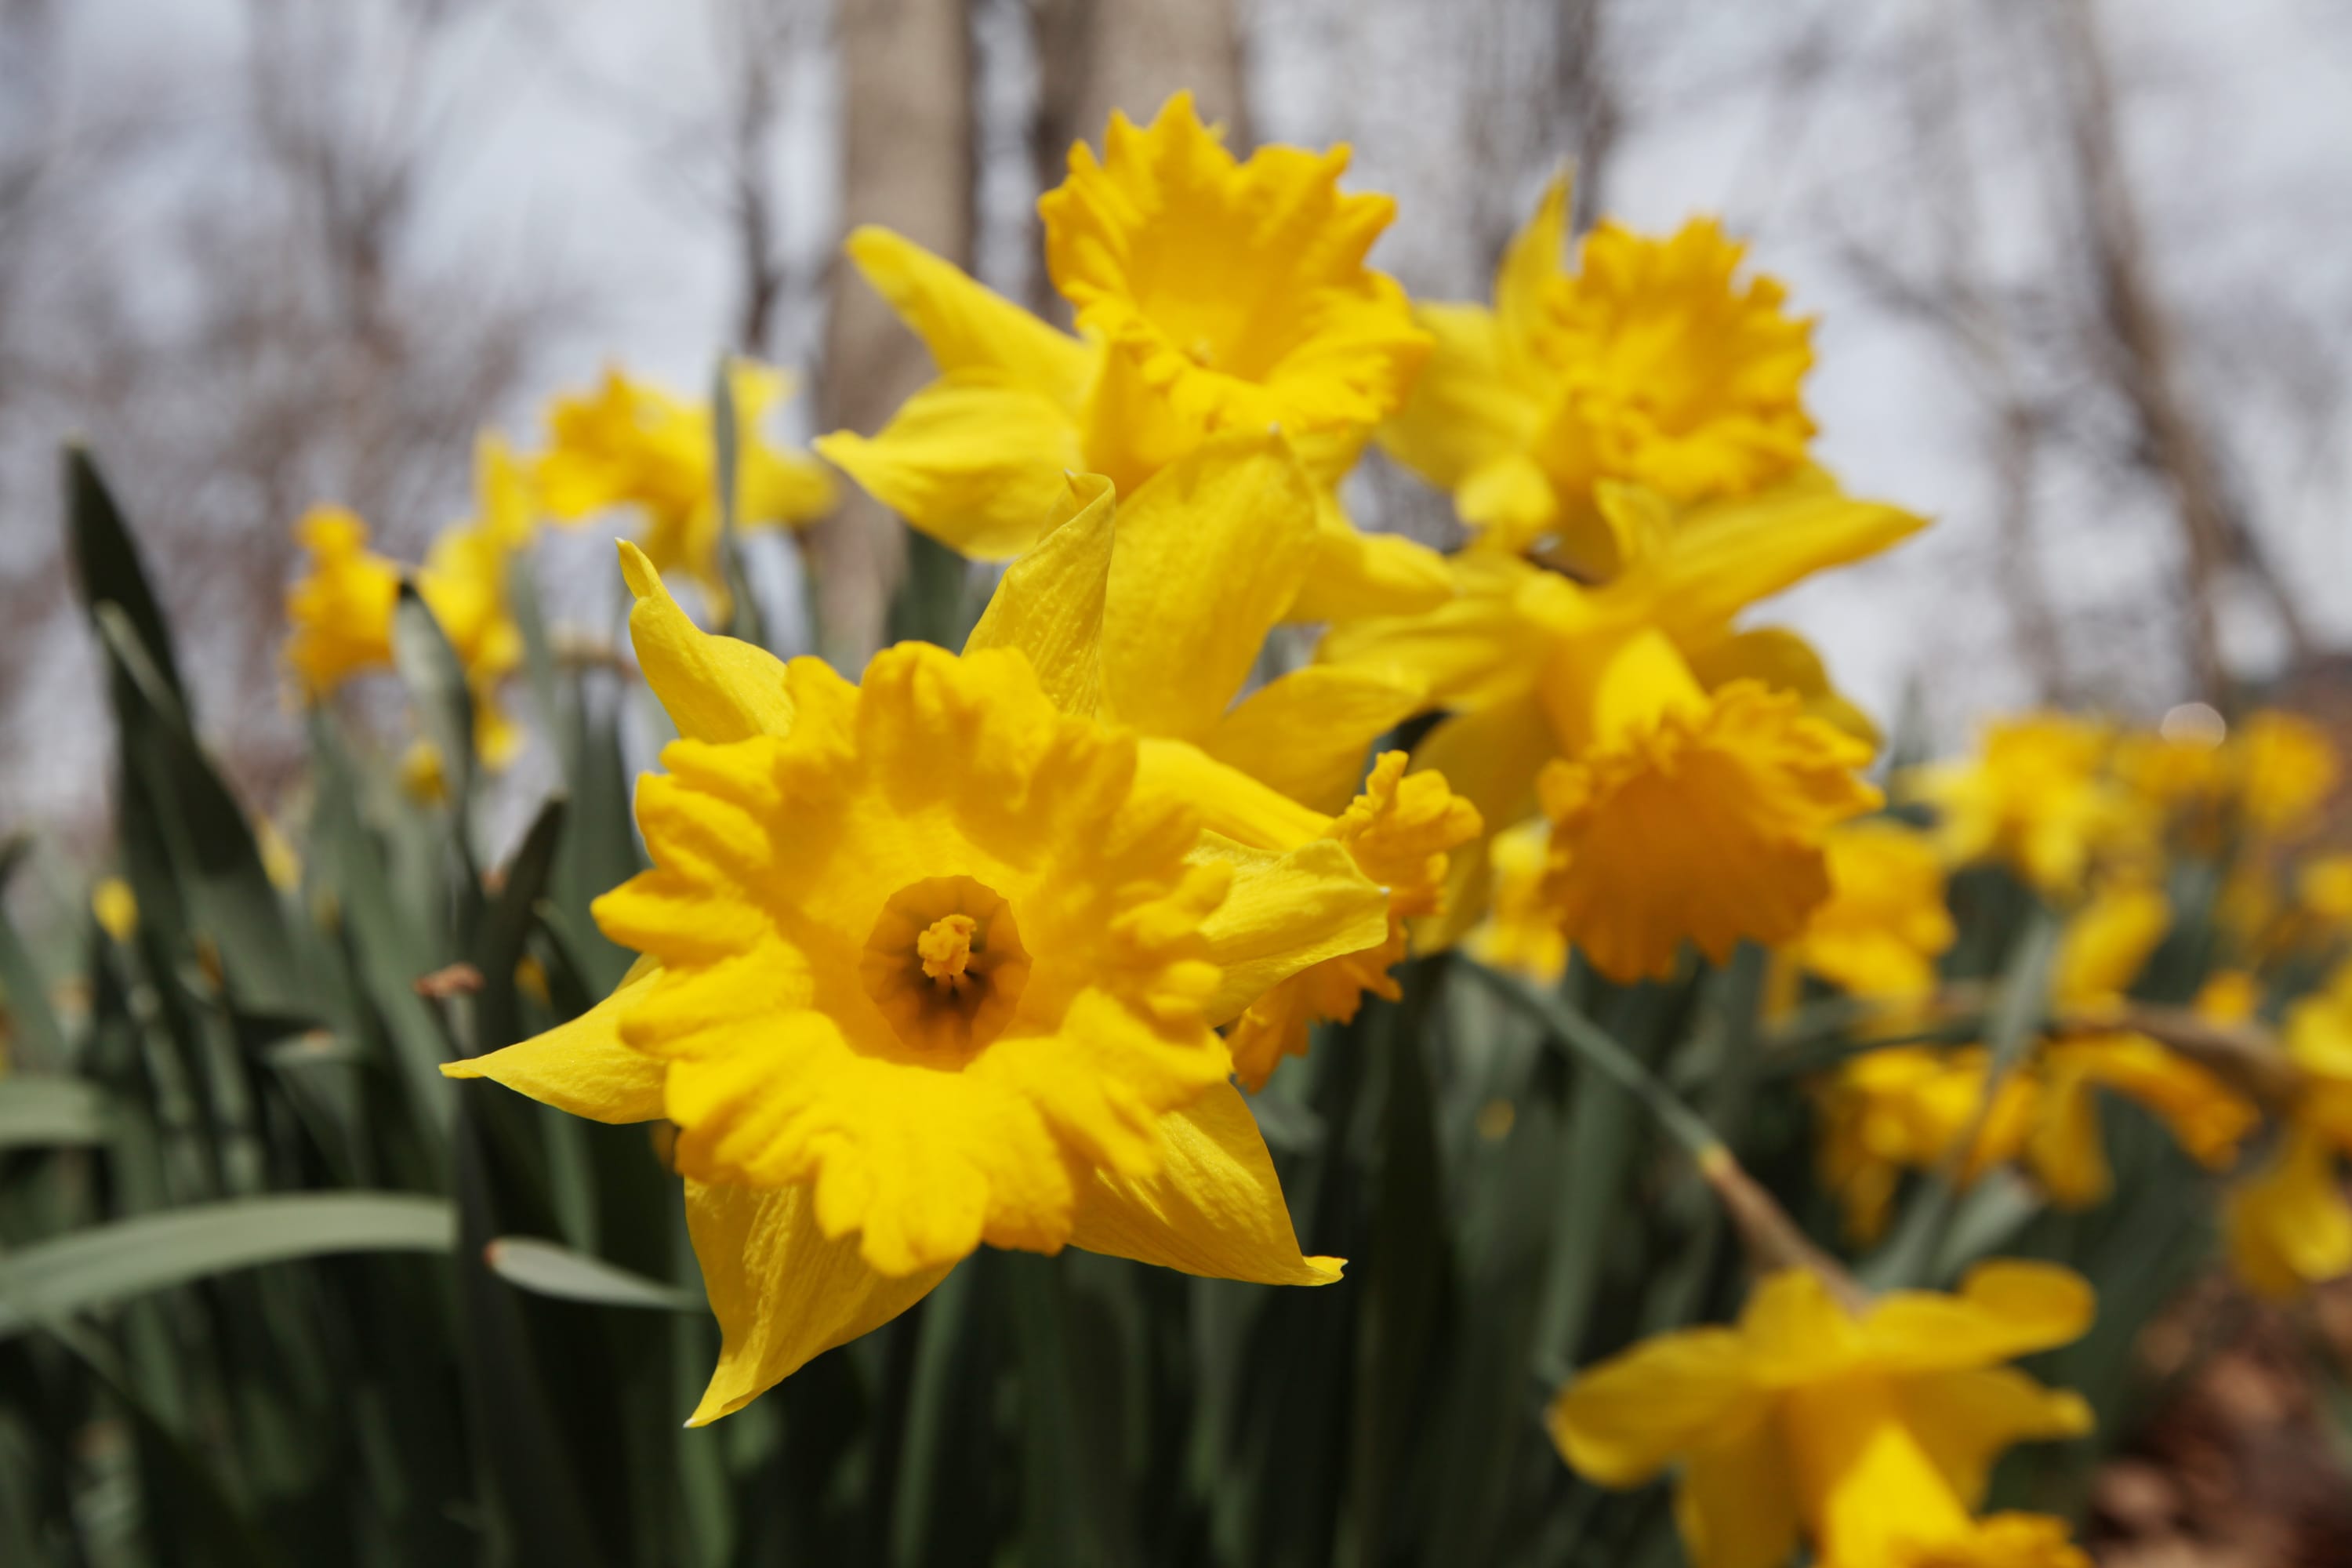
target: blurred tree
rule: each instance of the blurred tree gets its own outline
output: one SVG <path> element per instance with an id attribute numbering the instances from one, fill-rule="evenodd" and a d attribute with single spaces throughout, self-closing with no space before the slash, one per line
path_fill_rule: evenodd
<path id="1" fill-rule="evenodd" d="M 868 222 L 890 226 L 961 266 L 970 265 L 974 226 L 971 46 L 965 0 L 839 0 L 836 25 L 841 106 L 842 232 Z M 928 353 L 875 293 L 844 268 L 836 275 L 826 333 L 821 403 L 825 426 L 871 432 L 931 374 Z M 885 610 L 904 563 L 903 528 L 856 487 L 845 487 L 842 510 L 811 534 L 826 656 L 855 669 L 881 640 Z"/>
<path id="2" fill-rule="evenodd" d="M 276 661 L 294 516 L 313 500 L 337 500 L 362 512 L 389 549 L 408 554 L 466 505 L 472 439 L 520 387 L 535 349 L 572 307 L 566 289 L 543 276 L 509 285 L 473 250 L 452 257 L 428 238 L 458 167 L 460 116 L 478 79 L 461 67 L 500 6 L 399 0 L 334 7 L 247 0 L 231 48 L 236 75 L 152 94 L 135 79 L 104 83 L 110 118 L 87 126 L 59 106 L 46 135 L 18 142 L 40 217 L 19 227 L 0 211 L 0 332 L 23 449 L 11 452 L 26 548 L 12 564 L 47 587 L 41 618 L 9 618 L 28 639 L 51 642 L 65 605 L 51 552 L 55 439 L 78 429 L 117 461 L 130 507 L 164 560 L 163 590 L 182 621 L 205 632 L 194 675 L 201 709 L 238 782 L 269 799 L 302 753 Z M 39 5 L 16 5 L 6 25 L 48 55 L 28 78 L 66 80 L 74 35 L 47 29 Z M 60 682 L 20 681 L 6 696 L 12 730 L 48 721 L 26 705 L 59 701 Z M 40 114 L 41 94 L 11 101 Z"/>

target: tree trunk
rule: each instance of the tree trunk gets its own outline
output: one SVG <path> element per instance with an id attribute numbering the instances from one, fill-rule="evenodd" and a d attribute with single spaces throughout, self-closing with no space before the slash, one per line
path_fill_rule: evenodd
<path id="1" fill-rule="evenodd" d="M 969 33 L 964 0 L 837 0 L 836 30 L 842 108 L 843 231 L 868 222 L 891 227 L 960 265 L 970 266 L 973 230 L 973 138 Z M 826 426 L 871 434 L 932 374 L 928 352 L 863 279 L 844 264 L 835 277 L 824 356 L 822 405 Z M 891 590 L 905 565 L 905 530 L 892 515 L 850 485 L 841 511 L 816 530 L 810 540 L 825 657 L 854 671 L 878 645 Z"/>

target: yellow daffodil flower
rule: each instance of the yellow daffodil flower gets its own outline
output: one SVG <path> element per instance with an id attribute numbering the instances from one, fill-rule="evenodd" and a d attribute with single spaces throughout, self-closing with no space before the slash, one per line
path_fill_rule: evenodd
<path id="1" fill-rule="evenodd" d="M 1648 492 L 1604 485 L 1600 495 L 1631 545 L 1622 574 L 1597 589 L 1497 552 L 1455 558 L 1457 597 L 1430 614 L 1335 626 L 1318 656 L 1338 669 L 1404 669 L 1427 683 L 1431 702 L 1452 711 L 1415 753 L 1417 765 L 1441 771 L 1496 831 L 1541 812 L 1551 821 L 1548 895 L 1569 936 L 1602 973 L 1618 980 L 1667 973 L 1686 938 L 1719 962 L 1741 938 L 1785 942 L 1828 892 L 1822 836 L 1833 824 L 1875 806 L 1878 795 L 1857 776 L 1873 747 L 1849 731 L 1859 717 L 1828 688 L 1818 659 L 1788 632 L 1730 630 L 1739 610 L 1822 568 L 1872 554 L 1923 525 L 1895 508 L 1853 500 L 1819 476 L 1758 499 L 1676 511 Z M 1484 907 L 1484 847 L 1454 857 L 1448 917 L 1419 939 L 1441 946 L 1461 934 Z"/>
<path id="2" fill-rule="evenodd" d="M 1803 1539 L 1822 1568 L 2089 1568 L 2057 1520 L 2015 1513 L 1976 1519 L 1994 1458 L 2014 1443 L 2082 1436 L 2093 1427 L 2090 1408 L 2072 1392 L 2050 1389 L 2000 1363 L 2075 1340 L 2090 1326 L 2095 1308 L 2088 1284 L 2054 1264 L 1996 1261 L 1971 1269 L 1957 1295 L 1904 1290 L 1852 1310 L 1810 1269 L 1776 1272 L 1759 1282 L 1737 1326 L 1680 1330 L 1646 1341 L 1573 1378 L 1551 1405 L 1548 1427 L 1568 1464 L 1601 1486 L 1634 1487 L 1677 1463 L 1675 1518 L 1695 1568 L 1780 1568 Z"/>
<path id="3" fill-rule="evenodd" d="M 2224 1207 L 2230 1255 L 2238 1276 L 2256 1292 L 2276 1299 L 2292 1298 L 2310 1287 L 2352 1274 L 2352 1205 L 2344 1194 L 2342 1162 L 2352 1151 L 2352 967 L 2339 970 L 2327 987 L 2296 1004 L 2287 1016 L 2284 1044 L 2296 1086 L 2277 1148 L 2261 1169 L 2231 1189 Z"/>
<path id="4" fill-rule="evenodd" d="M 2037 1086 L 2027 1069 L 2006 1074 L 1990 1109 L 1983 1107 L 1990 1054 L 1979 1045 L 1951 1049 L 1925 1046 L 1895 1046 L 1866 1052 L 1849 1060 L 1815 1088 L 1820 1117 L 1819 1168 L 1822 1184 L 1840 1202 L 1847 1235 L 1859 1246 L 1873 1243 L 1883 1234 L 1904 1171 L 1935 1168 L 1984 1116 L 1978 1137 L 1958 1173 L 1963 1184 L 1972 1183 L 1987 1170 L 2013 1159 L 2031 1137 L 2037 1108 Z"/>
<path id="5" fill-rule="evenodd" d="M 693 1422 L 736 1410 L 814 1356 L 903 1312 L 982 1243 L 1053 1252 L 1069 1245 L 1218 1277 L 1305 1285 L 1338 1278 L 1338 1261 L 1301 1256 L 1263 1142 L 1235 1089 L 1217 1026 L 1296 970 L 1381 939 L 1387 901 L 1334 845 L 1292 858 L 1244 854 L 1202 830 L 1192 805 L 1140 765 L 1136 737 L 1060 711 L 1026 656 L 1011 645 L 952 654 L 915 643 L 884 651 L 853 687 L 814 658 L 782 663 L 751 645 L 700 633 L 669 597 L 646 555 L 623 545 L 640 666 L 682 735 L 640 787 L 638 815 L 655 867 L 595 903 L 602 929 L 645 955 L 614 995 L 583 1016 L 534 1039 L 444 1068 L 454 1078 L 488 1077 L 567 1110 L 609 1121 L 673 1121 L 694 1244 L 724 1337 L 719 1365 Z"/>
<path id="6" fill-rule="evenodd" d="M 1797 965 L 1856 996 L 1913 1002 L 1926 998 L 1936 987 L 1936 961 L 1957 939 L 1955 926 L 1945 901 L 1945 881 L 1941 860 L 1926 835 L 1893 819 L 1875 818 L 1838 826 L 1824 840 L 1831 894 L 1811 914 L 1790 952 Z"/>
<path id="7" fill-rule="evenodd" d="M 2251 827 L 2267 837 L 2285 837 L 2304 827 L 2337 787 L 2342 773 L 2340 761 L 2325 731 L 2310 720 L 2284 710 L 2265 710 L 2255 712 L 2235 730 L 2225 747 L 2231 752 L 2238 800 Z"/>
<path id="8" fill-rule="evenodd" d="M 2102 861 L 2137 857 L 2148 842 L 2151 826 L 2145 804 L 2124 789 L 2113 773 L 2116 737 L 2111 726 L 2099 721 L 2049 711 L 1996 721 L 1985 731 L 1980 755 L 1972 761 L 1934 764 L 1916 770 L 1904 781 L 1906 793 L 1937 808 L 1940 838 L 1953 864 L 1999 859 L 2052 900 L 2071 903 L 2083 896 L 2093 868 Z"/>
<path id="9" fill-rule="evenodd" d="M 714 616 L 724 622 L 732 606 L 719 551 L 721 530 L 713 412 L 610 368 L 593 393 L 558 397 L 549 412 L 550 447 L 537 461 L 536 479 L 550 514 L 568 525 L 615 506 L 634 508 L 644 516 L 641 546 L 659 572 L 687 574 L 699 585 Z M 761 437 L 762 420 L 793 395 L 793 379 L 782 372 L 743 360 L 732 360 L 726 372 L 737 421 L 735 524 L 740 528 L 799 527 L 826 515 L 835 506 L 834 480 L 822 464 L 802 453 L 776 447 Z"/>
<path id="10" fill-rule="evenodd" d="M 2166 1126 L 2184 1152 L 2210 1170 L 2226 1167 L 2260 1119 L 2255 1107 L 2207 1069 L 2137 1032 L 2093 1028 L 2072 1031 L 2042 1043 L 2031 1059 L 2006 1075 L 1961 1171 L 1966 1181 L 1998 1164 L 2021 1161 L 2053 1204 L 2076 1210 L 2104 1202 L 2113 1184 L 2101 1137 L 2096 1091 L 2104 1089 L 2134 1100 Z M 1823 1181 L 1843 1203 L 1850 1234 L 1865 1242 L 1879 1234 L 1901 1168 L 1930 1168 L 1944 1161 L 1978 1119 L 1990 1062 L 1982 1047 L 1899 1047 L 1866 1053 L 1845 1065 L 1822 1087 Z M 2168 929 L 2171 912 L 2161 893 L 2126 884 L 2100 892 L 2073 918 L 2063 938 L 2052 984 L 2059 1012 L 2084 1021 L 2119 1002 Z"/>
<path id="11" fill-rule="evenodd" d="M 314 506 L 295 523 L 294 535 L 310 557 L 310 571 L 289 591 L 286 608 L 292 631 L 284 656 L 307 693 L 321 697 L 355 674 L 391 666 L 391 621 L 397 602 L 401 573 L 397 563 L 367 549 L 368 527 L 356 514 L 338 506 Z"/>
<path id="12" fill-rule="evenodd" d="M 2338 853 L 2311 858 L 2299 868 L 2295 880 L 2297 900 L 2303 911 L 2327 927 L 2341 929 L 2352 926 L 2352 854 Z"/>
<path id="13" fill-rule="evenodd" d="M 137 931 L 139 918 L 137 900 L 127 881 L 116 875 L 100 879 L 93 888 L 90 902 L 91 911 L 100 927 L 117 943 L 128 943 Z"/>
<path id="14" fill-rule="evenodd" d="M 403 572 L 396 563 L 368 549 L 366 523 L 344 508 L 323 506 L 311 509 L 296 525 L 295 534 L 310 556 L 310 571 L 289 590 L 286 605 L 292 631 L 284 655 L 309 698 L 321 698 L 352 676 L 393 665 L 392 628 Z M 467 672 L 476 705 L 476 747 L 486 764 L 499 768 L 509 762 L 521 746 L 521 732 L 497 701 L 497 686 L 521 663 L 523 643 L 508 605 L 507 574 L 518 527 L 511 509 L 444 530 L 414 575 L 416 588 Z M 485 447 L 487 461 L 504 462 L 503 447 Z"/>
<path id="15" fill-rule="evenodd" d="M 2241 825 L 2263 840 L 2291 837 L 2306 826 L 2336 785 L 2341 764 L 2323 729 L 2306 718 L 2283 710 L 2263 709 L 2224 732 L 2216 722 L 2213 733 L 2129 735 L 2118 743 L 2116 771 L 2164 817 L 2187 820 L 2192 842 L 2206 854 L 2219 850 L 2223 831 Z"/>
<path id="16" fill-rule="evenodd" d="M 1310 469 L 1315 562 L 1284 615 L 1302 621 L 1420 608 L 1444 598 L 1448 584 L 1437 556 L 1405 539 L 1360 533 L 1343 516 L 1335 491 L 1376 424 L 1399 407 L 1428 347 L 1399 286 L 1363 264 L 1367 250 L 1394 216 L 1390 197 L 1339 191 L 1350 152 L 1266 146 L 1238 162 L 1180 93 L 1144 128 L 1114 112 L 1100 160 L 1083 143 L 1071 149 L 1068 179 L 1040 200 L 1049 276 L 1074 308 L 1079 335 L 1066 334 L 988 290 L 946 262 L 887 230 L 862 227 L 847 242 L 850 258 L 930 350 L 940 373 L 871 438 L 844 431 L 819 439 L 817 449 L 916 528 L 975 558 L 1009 559 L 1034 543 L 1071 471 L 1103 474 L 1126 495 L 1218 432 L 1282 430 Z"/>
<path id="17" fill-rule="evenodd" d="M 1693 220 L 1669 239 L 1648 238 L 1605 221 L 1583 240 L 1576 273 L 1564 269 L 1569 187 L 1557 179 L 1506 253 L 1495 283 L 1495 307 L 1431 303 L 1415 311 L 1437 344 L 1406 408 L 1380 432 L 1385 449 L 1454 498 L 1461 518 L 1488 543 L 1512 552 L 1541 547 L 1588 576 L 1611 574 L 1618 552 L 1595 488 L 1607 480 L 1634 482 L 1680 504 L 1749 496 L 1798 474 L 1814 428 L 1801 404 L 1801 384 L 1812 362 L 1809 322 L 1785 314 L 1782 285 L 1768 277 L 1736 282 L 1743 250 L 1710 219 Z"/>
<path id="18" fill-rule="evenodd" d="M 1422 685 L 1399 670 L 1307 668 L 1277 677 L 1235 702 L 1266 637 L 1320 558 L 1307 496 L 1313 482 L 1289 443 L 1266 431 L 1214 434 L 1117 504 L 1108 479 L 1093 475 L 1067 485 L 1053 530 L 1009 570 L 967 647 L 1016 647 L 1029 657 L 1064 712 L 1114 721 L 1143 736 L 1142 766 L 1197 805 L 1207 826 L 1245 853 L 1293 856 L 1339 847 L 1362 875 L 1389 890 L 1389 928 L 1379 943 L 1322 962 L 1269 988 L 1228 1032 L 1237 1074 L 1259 1089 L 1284 1056 L 1305 1053 L 1313 1022 L 1352 1018 L 1364 992 L 1396 997 L 1388 969 L 1404 955 L 1404 921 L 1440 910 L 1450 851 L 1480 833 L 1478 815 L 1433 773 L 1405 778 L 1402 752 L 1381 757 L 1360 795 L 1355 790 L 1370 742 L 1421 705 Z"/>
<path id="19" fill-rule="evenodd" d="M 1538 819 L 1499 833 L 1491 839 L 1492 894 L 1483 919 L 1465 938 L 1464 947 L 1478 963 L 1546 984 L 1557 982 L 1566 970 L 1568 942 L 1543 892 L 1549 860 L 1549 826 Z"/>

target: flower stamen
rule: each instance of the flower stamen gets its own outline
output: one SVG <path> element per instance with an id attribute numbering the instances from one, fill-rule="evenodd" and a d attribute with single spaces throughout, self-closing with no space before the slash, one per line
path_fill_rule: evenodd
<path id="1" fill-rule="evenodd" d="M 926 1054 L 961 1057 L 993 1040 L 1010 1021 L 1030 973 L 1031 958 L 1022 944 L 1009 902 L 993 889 L 968 876 L 925 879 L 902 888 L 885 903 L 859 962 L 864 987 L 902 1042 Z"/>

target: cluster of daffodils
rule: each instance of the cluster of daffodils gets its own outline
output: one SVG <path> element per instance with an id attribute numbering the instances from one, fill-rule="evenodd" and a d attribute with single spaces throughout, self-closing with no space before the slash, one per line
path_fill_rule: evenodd
<path id="1" fill-rule="evenodd" d="M 1899 1035 L 1936 1022 L 1940 1004 L 1937 963 L 1955 940 L 1946 875 L 1990 867 L 2034 893 L 2059 925 L 2044 1021 L 2026 1055 L 2000 1072 L 1982 1044 L 1895 1044 L 1858 1053 L 1817 1086 L 1823 1181 L 1842 1200 L 1853 1240 L 1875 1238 L 1906 1171 L 1946 1170 L 1963 1181 L 2013 1164 L 2059 1207 L 2089 1208 L 2110 1195 L 2098 1101 L 2110 1095 L 2136 1103 L 2207 1170 L 2238 1173 L 2227 1205 L 2232 1255 L 2249 1285 L 2274 1296 L 2352 1272 L 2352 1213 L 2337 1190 L 2336 1154 L 2352 1147 L 2334 1100 L 2352 1067 L 2352 968 L 2341 967 L 2352 914 L 2343 896 L 2352 859 L 2311 852 L 2307 838 L 2339 777 L 2334 750 L 2308 720 L 2262 710 L 2231 729 L 2211 715 L 2152 734 L 2077 717 L 2038 713 L 1991 726 L 1976 758 L 1923 768 L 1899 782 L 1933 824 L 1917 829 L 1882 818 L 1842 829 L 1832 854 L 1833 893 L 1784 954 L 1790 973 L 1869 1004 L 1876 1026 Z M 2133 1000 L 2168 942 L 2192 946 L 2195 983 L 2174 1006 Z M 2336 976 L 2314 994 L 2295 991 L 2334 963 Z"/>
<path id="2" fill-rule="evenodd" d="M 731 604 L 720 551 L 723 531 L 717 414 L 613 371 L 593 393 L 558 397 L 548 414 L 549 445 L 533 458 L 520 457 L 506 439 L 487 432 L 476 444 L 473 516 L 446 527 L 433 540 L 421 564 L 410 567 L 370 549 L 367 522 L 341 505 L 315 506 L 294 525 L 309 569 L 289 592 L 287 661 L 301 697 L 320 700 L 356 676 L 394 667 L 394 617 L 404 581 L 426 605 L 464 666 L 475 701 L 477 752 L 494 769 L 511 760 L 523 738 L 499 701 L 499 687 L 521 663 L 524 649 L 509 595 L 514 559 L 532 546 L 543 519 L 572 526 L 616 509 L 642 515 L 642 549 L 659 566 L 694 578 L 716 618 L 726 619 Z M 831 510 L 835 489 L 827 470 L 807 456 L 772 446 L 759 434 L 762 419 L 791 393 L 789 378 L 769 368 L 735 361 L 725 371 L 735 419 L 733 522 L 747 529 L 803 526 Z M 421 742 L 405 764 L 409 784 L 428 795 L 439 789 L 439 758 Z"/>
<path id="3" fill-rule="evenodd" d="M 646 526 L 621 552 L 636 662 L 678 732 L 635 802 L 651 868 L 595 903 L 604 933 L 642 956 L 609 999 L 553 1031 L 447 1067 L 599 1121 L 673 1123 L 692 1240 L 725 1341 L 696 1424 L 731 1413 L 815 1356 L 906 1311 L 977 1247 L 1084 1248 L 1227 1279 L 1324 1285 L 1341 1263 L 1303 1250 L 1245 1096 L 1370 994 L 1395 998 L 1403 960 L 1460 944 L 1488 966 L 1556 979 L 1574 956 L 1611 983 L 1666 979 L 1751 943 L 1768 951 L 1776 1007 L 1841 993 L 1897 1035 L 1944 1016 L 1953 869 L 1997 861 L 2066 916 L 2045 1037 L 2005 1072 L 1980 1046 L 1894 1044 L 1854 1056 L 1817 1086 L 1824 1173 L 1858 1241 L 1877 1233 L 1906 1173 L 2020 1165 L 2060 1205 L 2102 1198 L 2101 1097 L 2146 1106 L 2206 1165 L 2230 1168 L 2279 1111 L 2280 1152 L 2234 1202 L 2248 1275 L 2275 1283 L 2352 1268 L 2352 1219 L 2332 1183 L 2352 1143 L 2352 975 L 2294 1011 L 2276 1105 L 2137 1021 L 2130 990 L 2175 923 L 2165 857 L 2244 837 L 2286 843 L 2332 784 L 2332 759 L 2289 719 L 2172 742 L 2051 717 L 1998 729 L 1979 761 L 1897 781 L 1899 815 L 1867 777 L 1879 738 L 1804 640 L 1747 612 L 1811 574 L 1887 550 L 1924 520 L 1846 492 L 1811 454 L 1811 326 L 1711 221 L 1658 239 L 1604 222 L 1570 248 L 1566 185 L 1555 182 L 1502 261 L 1491 305 L 1418 304 L 1365 261 L 1394 205 L 1339 188 L 1348 153 L 1267 146 L 1239 161 L 1180 96 L 1145 127 L 1118 117 L 1041 203 L 1046 269 L 1076 329 L 1055 328 L 888 230 L 851 235 L 848 257 L 929 350 L 939 372 L 877 431 L 821 437 L 815 452 L 918 530 L 1003 574 L 961 650 L 909 642 L 879 652 L 858 678 L 701 629 L 663 581 L 683 572 L 725 621 L 724 528 L 805 522 L 831 504 L 825 469 L 755 435 L 780 383 L 736 366 L 731 498 L 711 416 L 617 375 L 552 409 L 547 449 L 527 461 L 486 440 L 478 510 L 411 572 L 369 552 L 357 518 L 314 511 L 288 658 L 310 694 L 385 662 L 403 579 L 436 616 L 477 685 L 486 756 L 512 748 L 494 689 L 519 658 L 505 574 L 537 526 L 633 506 Z M 1594 1481 L 1630 1486 L 1679 1463 L 1678 1520 L 1700 1568 L 1769 1568 L 1804 1541 L 1830 1568 L 2080 1564 L 2056 1521 L 1979 1511 L 1990 1459 L 2011 1442 L 2083 1432 L 2086 1408 L 1998 1364 L 2083 1332 L 2090 1292 L 2063 1268 L 1986 1265 L 1954 1295 L 1863 1296 L 1830 1267 L 1769 1273 L 1738 1327 L 1671 1333 L 1572 1381 L 1551 1411 L 1560 1453 Z M 2352 926 L 2352 862 L 2227 893 L 2246 963 L 2217 974 L 2196 1016 L 2224 1030 L 2256 1010 L 2259 963 Z M 1371 444 L 1451 496 L 1470 540 L 1452 555 L 1355 526 L 1341 484 Z"/>

